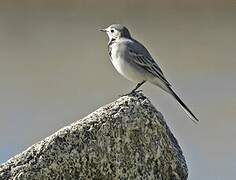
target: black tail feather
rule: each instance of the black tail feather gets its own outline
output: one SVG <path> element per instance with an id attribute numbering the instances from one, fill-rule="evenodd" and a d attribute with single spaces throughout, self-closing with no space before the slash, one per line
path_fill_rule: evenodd
<path id="1" fill-rule="evenodd" d="M 194 123 L 200 122 L 199 121 L 196 117 L 191 111 L 184 103 L 178 96 L 171 88 L 170 86 L 169 89 L 174 98 L 176 99 L 183 109 Z"/>

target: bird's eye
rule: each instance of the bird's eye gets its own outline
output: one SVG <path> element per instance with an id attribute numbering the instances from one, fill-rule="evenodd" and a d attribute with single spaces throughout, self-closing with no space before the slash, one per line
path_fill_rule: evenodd
<path id="1" fill-rule="evenodd" d="M 111 29 L 111 33 L 115 32 L 113 31 L 115 30 Z"/>

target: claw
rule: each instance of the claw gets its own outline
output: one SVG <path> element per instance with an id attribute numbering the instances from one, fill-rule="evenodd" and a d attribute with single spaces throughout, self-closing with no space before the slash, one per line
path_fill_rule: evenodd
<path id="1" fill-rule="evenodd" d="M 142 90 L 137 90 L 140 86 L 144 84 L 146 81 L 142 81 L 142 82 L 137 84 L 135 88 L 129 93 L 123 95 L 119 95 L 119 97 L 127 96 L 132 95 L 134 95 L 139 92 L 142 92 Z"/>
<path id="2" fill-rule="evenodd" d="M 143 90 L 136 90 L 132 91 L 128 93 L 121 95 L 117 96 L 120 97 L 132 95 L 134 95 L 140 92 L 143 92 Z"/>

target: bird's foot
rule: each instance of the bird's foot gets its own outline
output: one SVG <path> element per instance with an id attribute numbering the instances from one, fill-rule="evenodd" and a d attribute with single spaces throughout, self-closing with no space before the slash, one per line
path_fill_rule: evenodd
<path id="1" fill-rule="evenodd" d="M 143 90 L 134 90 L 130 92 L 122 95 L 119 95 L 119 97 L 127 96 L 134 95 L 140 92 L 143 92 Z"/>

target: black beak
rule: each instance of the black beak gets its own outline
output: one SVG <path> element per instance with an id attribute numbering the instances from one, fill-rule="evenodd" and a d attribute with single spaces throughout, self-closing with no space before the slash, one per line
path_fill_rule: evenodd
<path id="1" fill-rule="evenodd" d="M 99 31 L 103 32 L 107 32 L 107 30 L 105 29 L 99 29 Z"/>

